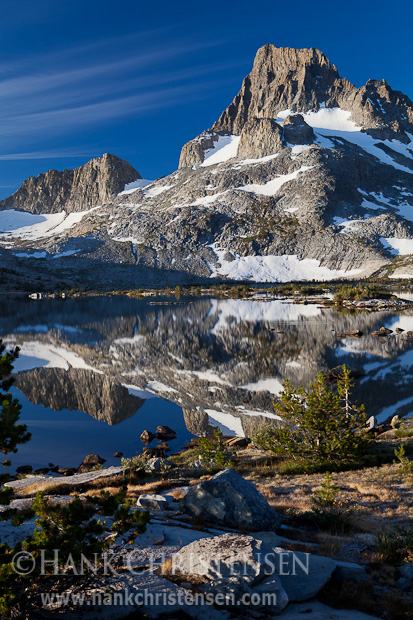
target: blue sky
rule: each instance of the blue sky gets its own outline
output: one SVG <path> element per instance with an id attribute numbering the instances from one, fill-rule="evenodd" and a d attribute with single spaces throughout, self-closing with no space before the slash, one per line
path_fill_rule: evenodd
<path id="1" fill-rule="evenodd" d="M 265 43 L 295 47 L 318 47 L 336 64 L 341 75 L 360 87 L 368 78 L 386 79 L 394 89 L 401 90 L 413 99 L 411 48 L 412 2 L 395 0 L 391 3 L 365 0 L 343 2 L 296 0 L 290 4 L 264 0 L 191 2 L 184 0 L 149 2 L 125 0 L 1 0 L 2 17 L 0 27 L 0 198 L 11 194 L 25 178 L 47 170 L 78 167 L 92 157 L 111 152 L 127 160 L 146 178 L 155 178 L 172 172 L 177 167 L 181 145 L 211 126 L 238 91 L 244 76 L 250 71 L 256 50 Z"/>

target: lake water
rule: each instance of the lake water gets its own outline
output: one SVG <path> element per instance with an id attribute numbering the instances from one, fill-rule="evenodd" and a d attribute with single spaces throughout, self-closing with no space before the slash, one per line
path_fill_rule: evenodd
<path id="1" fill-rule="evenodd" d="M 141 452 L 143 445 L 139 438 L 144 428 L 154 432 L 158 424 L 166 424 L 177 432 L 178 438 L 168 443 L 174 452 L 195 435 L 210 433 L 218 424 L 225 434 L 249 435 L 265 423 L 276 421 L 272 404 L 287 377 L 294 385 L 308 386 L 316 373 L 343 364 L 362 371 L 365 375 L 355 383 L 354 400 L 365 403 L 368 414 L 384 420 L 395 414 L 407 416 L 413 412 L 413 345 L 402 335 L 393 334 L 383 341 L 370 336 L 371 332 L 383 326 L 394 329 L 413 330 L 413 310 L 396 313 L 390 311 L 349 313 L 311 303 L 303 305 L 281 300 L 192 298 L 188 299 L 136 299 L 120 296 L 35 300 L 0 297 L 0 335 L 8 346 L 18 345 L 22 351 L 15 367 L 17 380 L 13 391 L 23 405 L 21 420 L 28 425 L 33 437 L 13 458 L 13 465 L 30 464 L 37 469 L 52 462 L 62 467 L 78 466 L 86 454 L 98 453 L 110 464 L 120 463 L 112 455 L 118 450 L 130 457 Z M 364 333 L 361 339 L 339 338 L 337 334 L 357 329 Z"/>

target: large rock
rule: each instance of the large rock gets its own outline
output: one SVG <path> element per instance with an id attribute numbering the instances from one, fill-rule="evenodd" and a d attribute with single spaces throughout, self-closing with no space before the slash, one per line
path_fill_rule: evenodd
<path id="1" fill-rule="evenodd" d="M 336 567 L 336 563 L 332 559 L 307 553 L 299 552 L 291 552 L 281 548 L 274 548 L 279 560 L 276 565 L 276 571 L 279 575 L 283 586 L 291 602 L 298 602 L 308 600 L 317 594 L 326 584 L 330 579 L 332 574 Z"/>
<path id="2" fill-rule="evenodd" d="M 51 170 L 37 176 L 28 178 L 15 193 L 0 202 L 0 209 L 13 209 L 29 211 L 33 213 L 57 213 L 63 210 L 68 212 L 83 211 L 105 203 L 119 193 L 124 190 L 125 185 L 133 182 L 141 178 L 140 174 L 127 162 L 106 152 L 102 157 L 94 158 L 78 169 L 61 171 Z"/>
<path id="3" fill-rule="evenodd" d="M 248 585 L 252 585 L 260 581 L 274 572 L 275 553 L 269 545 L 250 536 L 239 534 L 228 533 L 222 535 L 196 541 L 184 547 L 173 556 L 173 568 L 178 574 L 200 576 L 212 580 L 225 579 L 233 577 L 242 577 Z"/>
<path id="4" fill-rule="evenodd" d="M 243 128 L 241 133 L 240 140 L 237 152 L 237 157 L 244 159 L 255 159 L 275 154 L 279 152 L 284 148 L 283 131 L 279 124 L 275 120 L 268 118 L 253 118 L 246 123 Z"/>
<path id="5" fill-rule="evenodd" d="M 238 473 L 230 469 L 226 469 L 213 476 L 211 479 L 191 488 L 184 498 L 180 501 L 180 509 L 186 514 L 233 528 L 240 528 L 255 531 L 270 529 L 274 529 L 281 523 L 278 516 L 252 482 L 247 481 Z"/>
<path id="6" fill-rule="evenodd" d="M 272 532 L 259 532 L 253 535 L 272 548 L 275 553 L 275 571 L 280 577 L 283 586 L 288 595 L 290 601 L 302 601 L 310 599 L 314 596 L 326 585 L 337 565 L 335 561 L 327 557 L 301 552 L 291 552 L 280 546 L 280 537 Z M 350 563 L 343 563 L 347 566 Z"/>
<path id="7" fill-rule="evenodd" d="M 208 582 L 199 587 L 201 592 L 210 596 L 217 601 L 220 607 L 234 611 L 240 611 L 240 607 L 246 599 L 249 601 L 248 609 L 274 614 L 278 614 L 288 605 L 288 597 L 277 574 L 273 576 L 257 585 L 252 587 L 248 584 L 248 580 L 243 577 L 234 577 L 224 578 Z"/>

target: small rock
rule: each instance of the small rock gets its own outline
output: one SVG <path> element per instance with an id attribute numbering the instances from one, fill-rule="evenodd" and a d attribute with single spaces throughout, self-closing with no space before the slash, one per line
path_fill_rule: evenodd
<path id="1" fill-rule="evenodd" d="M 367 421 L 366 424 L 367 431 L 368 430 L 373 430 L 377 425 L 377 420 L 375 416 L 370 416 Z"/>
<path id="2" fill-rule="evenodd" d="M 400 423 L 400 417 L 398 415 L 394 415 L 392 419 L 390 424 L 393 429 L 395 429 L 397 428 L 399 423 Z"/>
<path id="3" fill-rule="evenodd" d="M 167 426 L 163 425 L 158 425 L 156 429 L 156 435 L 159 440 L 166 441 L 171 440 L 176 438 L 177 436 L 176 432 Z"/>
<path id="4" fill-rule="evenodd" d="M 31 465 L 24 465 L 16 468 L 16 473 L 21 474 L 28 474 L 32 473 L 33 469 Z"/>
<path id="5" fill-rule="evenodd" d="M 401 572 L 402 576 L 410 580 L 413 580 L 413 563 L 409 563 L 404 565 L 400 568 L 400 574 Z"/>
<path id="6" fill-rule="evenodd" d="M 284 588 L 280 578 L 276 573 L 271 575 L 252 588 L 252 593 L 256 593 L 262 596 L 271 594 L 275 595 L 275 604 L 271 605 L 264 605 L 275 614 L 279 614 L 287 605 L 289 601 L 289 597 Z M 268 599 L 265 597 L 263 602 Z"/>
<path id="7" fill-rule="evenodd" d="M 341 582 L 346 582 L 367 583 L 369 579 L 367 572 L 364 566 L 354 563 L 342 561 L 337 561 L 337 565 L 334 574 L 334 578 Z"/>
<path id="8" fill-rule="evenodd" d="M 307 600 L 316 595 L 327 583 L 336 567 L 336 562 L 329 558 L 301 552 L 293 552 L 280 548 L 274 548 L 275 552 L 282 554 L 282 559 L 276 567 L 276 571 L 279 575 L 283 586 L 288 596 L 289 602 L 299 602 Z"/>
<path id="9" fill-rule="evenodd" d="M 411 580 L 405 577 L 401 577 L 396 583 L 396 586 L 398 590 L 404 591 L 408 591 L 410 592 L 412 588 L 412 585 Z"/>
<path id="10" fill-rule="evenodd" d="M 173 501 L 173 496 L 165 496 L 154 494 L 143 494 L 139 496 L 136 505 L 147 510 L 163 511 L 168 509 Z"/>
<path id="11" fill-rule="evenodd" d="M 235 437 L 229 439 L 224 442 L 227 446 L 240 448 L 244 448 L 248 446 L 251 441 L 249 438 L 243 437 Z"/>
<path id="12" fill-rule="evenodd" d="M 151 432 L 147 430 L 144 430 L 140 436 L 141 441 L 145 444 L 147 445 L 151 442 L 156 438 L 156 434 Z"/>
<path id="13" fill-rule="evenodd" d="M 377 435 L 376 434 L 376 439 L 384 439 L 384 440 L 388 439 L 392 439 L 396 438 L 396 429 L 391 429 L 389 430 L 384 432 Z"/>
<path id="14" fill-rule="evenodd" d="M 114 458 L 120 458 L 124 456 L 125 455 L 121 452 L 115 452 L 113 455 Z"/>
<path id="15" fill-rule="evenodd" d="M 60 468 L 58 471 L 58 473 L 64 476 L 71 476 L 77 473 L 77 469 L 75 468 Z"/>
<path id="16" fill-rule="evenodd" d="M 147 446 L 143 448 L 143 453 L 150 457 L 163 458 L 165 458 L 165 451 L 163 448 L 153 447 L 149 447 Z"/>
<path id="17" fill-rule="evenodd" d="M 150 473 L 162 471 L 166 469 L 171 469 L 172 465 L 169 460 L 164 458 L 158 457 L 154 457 L 149 460 L 146 464 L 144 469 L 146 473 Z"/>
<path id="18" fill-rule="evenodd" d="M 173 557 L 173 568 L 182 575 L 195 575 L 204 577 L 212 581 L 234 577 L 242 577 L 248 585 L 253 585 L 269 575 L 274 571 L 274 558 L 275 554 L 270 546 L 265 543 L 250 536 L 234 533 L 228 533 L 210 538 L 204 538 L 193 542 L 180 549 Z"/>
<path id="19" fill-rule="evenodd" d="M 179 586 L 185 589 L 192 590 L 193 585 L 189 582 L 181 582 Z"/>
<path id="20" fill-rule="evenodd" d="M 383 334 L 389 335 L 389 334 L 393 333 L 393 330 L 383 327 L 381 327 L 379 331 Z"/>
<path id="21" fill-rule="evenodd" d="M 221 609 L 238 610 L 241 602 L 246 594 L 250 595 L 252 591 L 250 587 L 247 579 L 238 576 L 218 579 L 202 584 L 199 589 L 201 593 L 214 597 L 217 601 L 217 607 Z"/>
<path id="22" fill-rule="evenodd" d="M 168 444 L 164 442 L 158 445 L 157 445 L 156 449 L 160 449 L 164 451 L 165 453 L 171 451 L 171 449 L 168 445 Z"/>
<path id="23" fill-rule="evenodd" d="M 48 468 L 44 467 L 46 468 L 40 468 L 33 471 L 34 474 L 39 475 L 45 475 L 49 473 L 50 469 L 50 468 L 46 467 Z"/>
<path id="24" fill-rule="evenodd" d="M 92 454 L 86 456 L 81 464 L 78 469 L 78 473 L 87 473 L 89 472 L 98 466 L 104 464 L 106 460 L 96 454 Z"/>
<path id="25" fill-rule="evenodd" d="M 99 464 L 104 464 L 107 460 L 103 458 L 96 454 L 90 454 L 92 455 L 87 455 L 84 459 L 82 463 L 84 465 L 91 465 L 93 466 Z"/>

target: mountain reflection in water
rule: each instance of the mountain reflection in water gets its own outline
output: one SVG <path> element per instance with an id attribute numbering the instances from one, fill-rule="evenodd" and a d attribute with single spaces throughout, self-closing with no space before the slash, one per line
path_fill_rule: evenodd
<path id="1" fill-rule="evenodd" d="M 116 450 L 123 450 L 122 426 L 127 440 L 134 432 L 134 453 L 141 451 L 138 430 L 147 427 L 150 431 L 160 423 L 181 427 L 173 449 L 177 449 L 193 435 L 208 433 L 218 424 L 227 434 L 248 435 L 267 422 L 278 423 L 272 404 L 287 378 L 295 385 L 308 386 L 316 373 L 344 363 L 365 373 L 354 388 L 354 399 L 365 403 L 368 414 L 383 420 L 395 414 L 409 415 L 413 408 L 411 381 L 413 369 L 413 347 L 403 336 L 394 333 L 383 341 L 368 335 L 383 326 L 394 329 L 413 330 L 413 310 L 396 313 L 388 311 L 348 313 L 312 304 L 304 305 L 278 300 L 221 300 L 212 298 L 184 299 L 181 304 L 152 305 L 146 300 L 115 296 L 34 301 L 25 299 L 0 301 L 1 335 L 8 346 L 17 345 L 22 349 L 15 368 L 18 373 L 16 387 L 34 405 L 65 414 L 65 429 L 60 441 L 62 454 L 73 451 L 73 437 L 79 438 L 79 421 L 71 412 L 83 411 L 99 422 L 94 426 L 93 437 L 104 421 L 111 426 L 106 432 L 118 431 Z M 337 334 L 359 329 L 364 334 L 361 339 L 338 338 Z M 43 424 L 39 444 L 48 442 L 48 427 Z M 26 421 L 28 405 L 24 405 L 21 419 L 30 425 L 30 415 Z M 91 452 L 86 436 L 81 446 L 85 453 Z M 29 448 L 23 446 L 18 452 L 24 456 Z"/>

